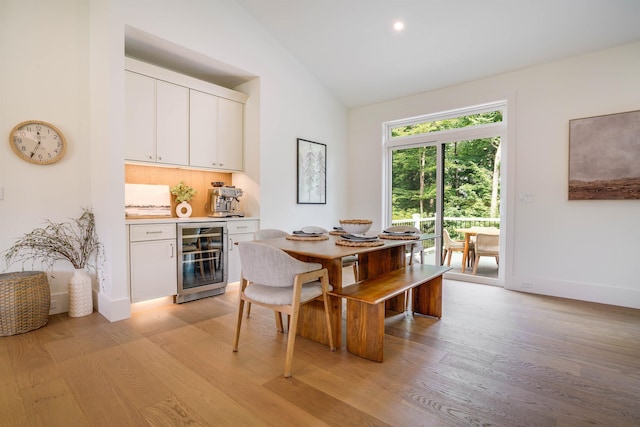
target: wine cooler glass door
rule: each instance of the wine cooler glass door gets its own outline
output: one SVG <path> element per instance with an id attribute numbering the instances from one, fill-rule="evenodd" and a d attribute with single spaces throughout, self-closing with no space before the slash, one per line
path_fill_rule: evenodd
<path id="1" fill-rule="evenodd" d="M 180 252 L 178 274 L 178 301 L 180 296 L 211 291 L 218 291 L 200 295 L 197 298 L 223 293 L 226 285 L 226 259 L 225 255 L 226 227 L 225 223 L 217 222 L 178 224 L 178 235 L 180 240 L 178 247 Z"/>

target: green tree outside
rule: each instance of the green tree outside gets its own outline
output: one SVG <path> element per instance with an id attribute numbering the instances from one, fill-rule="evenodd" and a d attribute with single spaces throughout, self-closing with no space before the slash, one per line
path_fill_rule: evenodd
<path id="1" fill-rule="evenodd" d="M 474 140 L 460 141 L 444 144 L 445 159 L 444 176 L 444 217 L 499 217 L 499 192 L 500 137 L 493 137 Z M 436 146 L 427 146 L 393 151 L 392 204 L 393 220 L 411 218 L 413 214 L 419 213 L 421 218 L 434 216 L 436 207 Z M 497 111 L 450 119 L 440 120 L 392 129 L 392 137 L 406 136 L 498 122 L 502 121 L 502 113 Z"/>

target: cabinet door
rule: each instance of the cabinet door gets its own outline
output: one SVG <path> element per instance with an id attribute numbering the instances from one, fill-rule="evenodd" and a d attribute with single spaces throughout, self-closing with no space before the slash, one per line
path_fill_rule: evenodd
<path id="1" fill-rule="evenodd" d="M 249 241 L 253 240 L 253 233 L 245 233 L 243 234 L 228 234 L 228 274 L 227 279 L 228 283 L 238 282 L 240 280 L 241 266 L 238 247 L 235 242 Z"/>
<path id="2" fill-rule="evenodd" d="M 244 125 L 244 105 L 241 103 L 222 98 L 218 100 L 218 142 L 218 148 L 219 168 L 230 170 L 243 171 L 243 147 Z"/>
<path id="3" fill-rule="evenodd" d="M 162 163 L 182 165 L 188 165 L 189 133 L 189 89 L 185 87 L 158 80 L 156 84 L 156 144 L 157 162 Z"/>
<path id="4" fill-rule="evenodd" d="M 130 160 L 152 162 L 156 161 L 155 146 L 155 79 L 150 78 L 133 72 L 125 71 L 125 159 Z"/>
<path id="5" fill-rule="evenodd" d="M 176 250 L 176 240 L 165 240 L 134 242 L 130 244 L 130 267 L 131 301 L 138 302 L 177 294 L 177 273 Z"/>
<path id="6" fill-rule="evenodd" d="M 193 90 L 190 90 L 190 152 L 189 165 L 194 166 L 212 168 L 218 167 L 217 151 L 218 147 L 218 97 L 205 93 Z"/>

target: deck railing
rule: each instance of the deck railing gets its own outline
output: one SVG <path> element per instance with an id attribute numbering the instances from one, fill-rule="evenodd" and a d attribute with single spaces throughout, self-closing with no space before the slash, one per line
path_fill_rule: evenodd
<path id="1" fill-rule="evenodd" d="M 454 231 L 459 228 L 467 228 L 475 226 L 490 227 L 495 227 L 500 228 L 500 218 L 475 218 L 453 217 L 444 217 L 443 226 L 449 233 L 453 239 L 463 239 L 465 236 Z M 421 218 L 417 213 L 410 219 L 393 220 L 391 225 L 402 225 L 413 226 L 420 229 L 422 233 L 435 233 L 435 217 L 429 217 Z M 434 240 L 424 242 L 426 248 L 434 247 Z"/>

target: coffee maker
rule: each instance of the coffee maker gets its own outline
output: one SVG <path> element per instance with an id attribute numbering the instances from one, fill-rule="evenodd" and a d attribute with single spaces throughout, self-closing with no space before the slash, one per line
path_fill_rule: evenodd
<path id="1" fill-rule="evenodd" d="M 209 217 L 244 217 L 244 213 L 239 210 L 239 199 L 243 194 L 243 190 L 234 186 L 216 185 L 218 183 L 212 183 L 215 188 L 209 189 L 208 196 L 208 204 L 207 208 Z"/>

